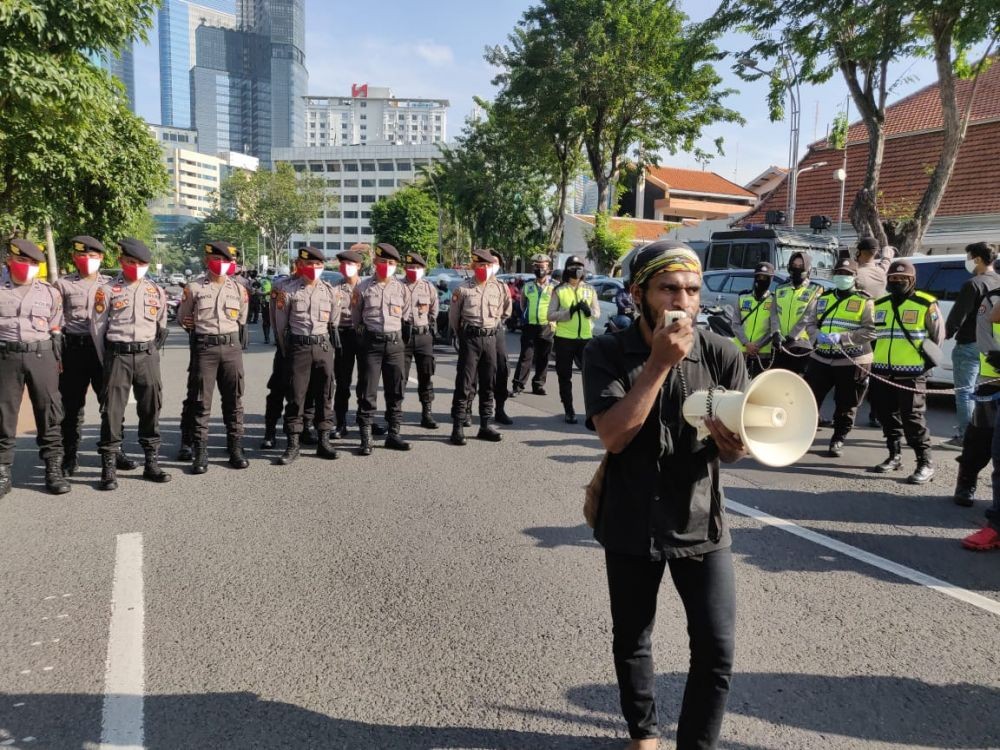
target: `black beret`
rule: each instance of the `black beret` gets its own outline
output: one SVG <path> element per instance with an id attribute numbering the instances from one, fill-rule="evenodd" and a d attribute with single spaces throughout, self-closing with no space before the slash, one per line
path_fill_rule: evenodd
<path id="1" fill-rule="evenodd" d="M 24 239 L 17 238 L 10 240 L 9 247 L 9 252 L 13 255 L 24 258 L 28 258 L 42 263 L 46 258 L 45 253 L 42 248 L 34 243 Z"/>
<path id="2" fill-rule="evenodd" d="M 845 272 L 856 275 L 858 271 L 858 266 L 857 262 L 849 258 L 843 258 L 838 260 L 834 268 L 834 273 Z"/>
<path id="3" fill-rule="evenodd" d="M 374 250 L 374 256 L 379 259 L 401 261 L 401 257 L 399 251 L 393 246 L 387 243 L 378 243 Z"/>
<path id="4" fill-rule="evenodd" d="M 326 260 L 324 251 L 313 246 L 308 245 L 297 249 L 297 259 L 306 260 L 317 260 L 323 262 Z"/>
<path id="5" fill-rule="evenodd" d="M 887 272 L 887 275 L 904 275 L 916 278 L 916 271 L 914 265 L 909 260 L 899 259 L 892 262 Z"/>
<path id="6" fill-rule="evenodd" d="M 873 238 L 868 237 L 858 240 L 857 249 L 863 251 L 876 252 L 879 248 L 878 242 Z"/>
<path id="7" fill-rule="evenodd" d="M 471 255 L 472 262 L 484 262 L 492 264 L 494 259 L 492 252 L 488 249 L 473 249 Z"/>
<path id="8" fill-rule="evenodd" d="M 229 243 L 224 241 L 214 241 L 206 244 L 204 250 L 206 255 L 214 255 L 221 256 L 226 259 L 233 261 L 237 260 L 237 248 L 233 246 Z"/>
<path id="9" fill-rule="evenodd" d="M 426 267 L 426 262 L 422 256 L 414 252 L 407 252 L 404 258 L 404 263 L 407 265 L 417 265 L 422 267 Z"/>
<path id="10" fill-rule="evenodd" d="M 83 235 L 73 237 L 70 241 L 72 245 L 74 252 L 83 252 L 94 251 L 104 253 L 105 249 L 102 243 L 98 240 L 90 236 Z"/>
<path id="11" fill-rule="evenodd" d="M 336 254 L 339 261 L 351 262 L 361 264 L 364 262 L 364 255 L 361 253 L 354 250 L 346 250 Z"/>
<path id="12" fill-rule="evenodd" d="M 140 240 L 132 238 L 126 238 L 119 241 L 118 244 L 121 253 L 137 260 L 143 263 L 150 263 L 152 256 L 150 249 Z"/>
<path id="13" fill-rule="evenodd" d="M 767 262 L 760 262 L 755 266 L 754 271 L 754 275 L 768 275 L 773 276 L 775 272 L 775 268 L 771 263 Z"/>

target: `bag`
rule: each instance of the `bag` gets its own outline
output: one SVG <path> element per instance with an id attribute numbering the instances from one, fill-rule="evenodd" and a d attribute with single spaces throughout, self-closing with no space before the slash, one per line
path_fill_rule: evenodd
<path id="1" fill-rule="evenodd" d="M 610 455 L 609 451 L 605 453 L 595 473 L 585 489 L 585 496 L 583 508 L 583 513 L 586 523 L 591 529 L 595 528 L 596 524 L 607 466 Z"/>

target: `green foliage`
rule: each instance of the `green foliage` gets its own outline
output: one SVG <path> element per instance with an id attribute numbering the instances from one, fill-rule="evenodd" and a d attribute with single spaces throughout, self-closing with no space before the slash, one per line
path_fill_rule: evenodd
<path id="1" fill-rule="evenodd" d="M 193 257 L 199 260 L 202 256 L 205 244 L 215 241 L 226 241 L 238 247 L 242 252 L 245 265 L 256 268 L 259 264 L 259 255 L 263 255 L 260 238 L 256 228 L 237 219 L 232 210 L 217 209 L 203 219 L 187 224 L 178 230 L 169 240 L 169 245 L 177 250 L 178 257 L 182 258 L 183 267 L 199 267 L 199 261 L 192 263 L 189 259 Z"/>
<path id="2" fill-rule="evenodd" d="M 832 125 L 830 135 L 828 140 L 831 147 L 838 150 L 846 149 L 848 141 L 849 123 L 846 113 L 842 112 L 837 114 Z"/>
<path id="3" fill-rule="evenodd" d="M 587 236 L 588 255 L 599 273 L 607 273 L 619 259 L 632 248 L 632 242 L 633 232 L 630 226 L 619 230 L 611 228 L 608 213 L 601 211 L 595 215 L 594 229 Z"/>
<path id="4" fill-rule="evenodd" d="M 409 251 L 419 253 L 427 262 L 427 267 L 431 268 L 438 264 L 437 252 L 438 234 L 438 211 L 436 201 L 421 190 L 415 187 L 407 187 L 386 198 L 382 198 L 372 206 L 370 223 L 377 242 L 385 242 L 394 246 L 402 253 Z"/>

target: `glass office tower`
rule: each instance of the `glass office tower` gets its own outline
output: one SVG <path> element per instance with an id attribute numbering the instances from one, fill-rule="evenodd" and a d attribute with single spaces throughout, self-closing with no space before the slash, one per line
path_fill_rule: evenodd
<path id="1" fill-rule="evenodd" d="M 134 114 L 135 110 L 135 81 L 133 44 L 129 43 L 118 55 L 109 52 L 90 55 L 91 61 L 96 65 L 106 70 L 123 84 L 126 90 L 129 108 Z"/>

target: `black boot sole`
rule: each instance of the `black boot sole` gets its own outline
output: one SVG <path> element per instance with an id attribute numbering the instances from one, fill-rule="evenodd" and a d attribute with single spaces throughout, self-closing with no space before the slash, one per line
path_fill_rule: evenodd
<path id="1" fill-rule="evenodd" d="M 157 474 L 150 474 L 144 471 L 143 478 L 154 483 L 167 483 L 171 481 L 171 475 L 164 472 Z"/>

